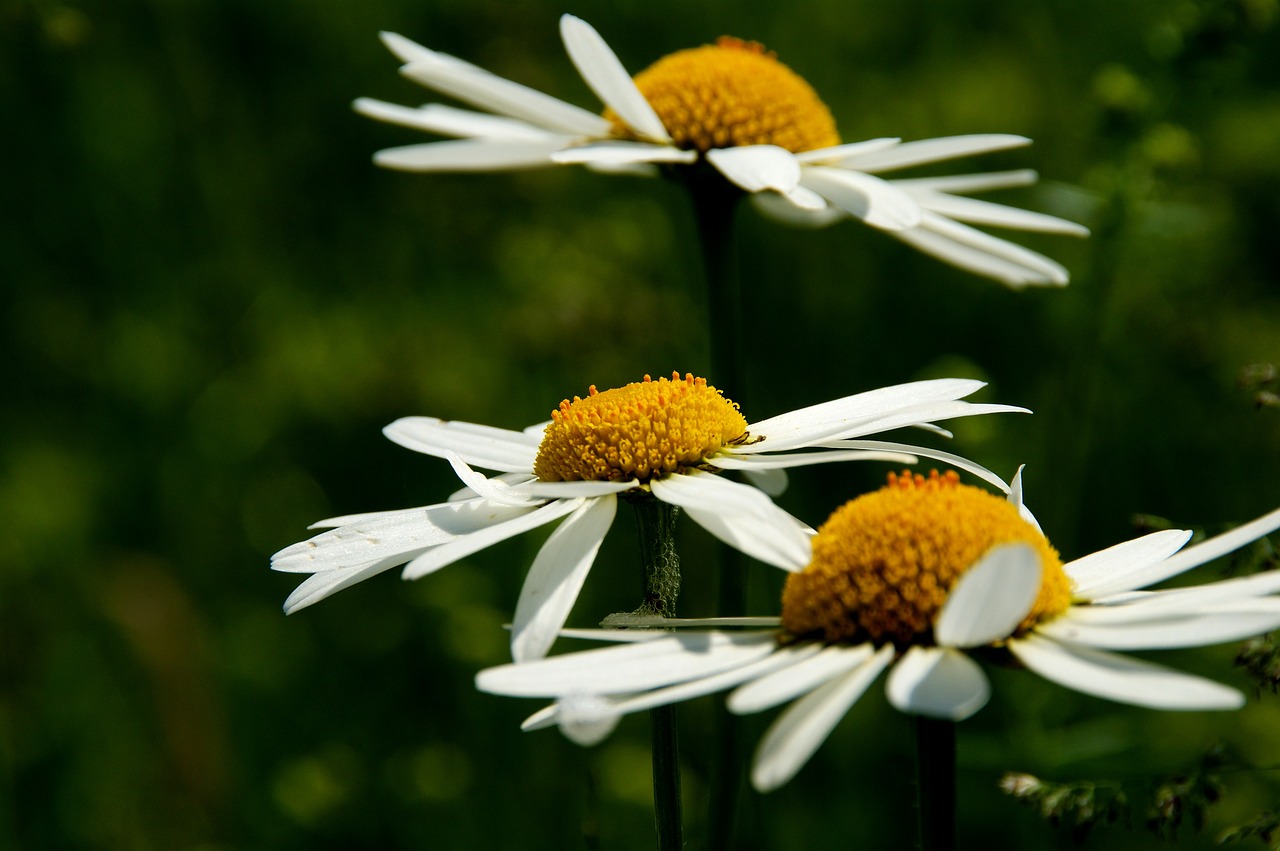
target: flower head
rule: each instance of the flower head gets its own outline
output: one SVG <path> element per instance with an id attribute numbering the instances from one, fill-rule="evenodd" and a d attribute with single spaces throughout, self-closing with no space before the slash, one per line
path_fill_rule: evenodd
<path id="1" fill-rule="evenodd" d="M 397 420 L 384 433 L 404 447 L 448 460 L 466 487 L 449 502 L 425 507 L 335 518 L 315 525 L 335 528 L 276 553 L 273 569 L 311 574 L 285 602 L 286 611 L 295 611 L 366 578 L 403 564 L 405 578 L 416 579 L 519 533 L 564 519 L 537 555 L 524 584 L 513 621 L 512 653 L 518 661 L 543 656 L 565 621 L 613 519 L 619 494 L 656 499 L 679 507 L 714 536 L 764 562 L 787 569 L 808 553 L 808 528 L 774 505 L 768 495 L 785 487 L 785 468 L 844 460 L 914 461 L 917 455 L 944 460 L 1006 488 L 1000 478 L 963 458 L 930 448 L 863 438 L 869 434 L 959 417 L 1023 409 L 962 401 L 981 386 L 981 382 L 949 379 L 918 382 L 871 391 L 748 424 L 735 405 L 703 379 L 675 374 L 670 378 L 650 379 L 562 402 L 550 422 L 519 431 L 420 417 Z M 715 474 L 737 469 L 764 490 L 739 484 Z M 473 466 L 499 472 L 491 479 L 474 470 Z"/>
<path id="2" fill-rule="evenodd" d="M 814 533 L 808 555 L 791 563 L 779 619 L 651 620 L 649 626 L 684 627 L 677 630 L 574 630 L 571 635 L 624 645 L 549 658 L 534 664 L 487 669 L 476 677 L 479 689 L 493 693 L 558 698 L 526 722 L 526 728 L 595 723 L 593 738 L 624 714 L 734 687 L 727 704 L 736 713 L 752 713 L 795 700 L 764 735 L 755 758 L 752 783 L 765 792 L 792 778 L 857 699 L 888 668 L 887 697 L 896 708 L 909 713 L 960 721 L 978 711 L 989 698 L 989 681 L 968 651 L 1008 655 L 1046 679 L 1091 695 L 1150 708 L 1184 710 L 1239 708 L 1243 694 L 1218 683 L 1111 652 L 1206 645 L 1260 634 L 1280 626 L 1280 570 L 1169 591 L 1136 591 L 1193 568 L 1280 528 L 1280 510 L 1183 551 L 1191 533 L 1178 530 L 1161 531 L 1063 564 L 1021 502 L 1020 476 L 1015 478 L 1008 502 L 960 482 L 954 474 L 926 477 L 902 474 L 879 491 L 848 502 Z M 593 713 L 561 716 L 559 697 L 595 700 Z"/>
<path id="3" fill-rule="evenodd" d="M 818 225 L 855 217 L 947 262 L 1013 286 L 1066 284 L 1069 275 L 1062 266 L 1043 256 L 969 226 L 963 222 L 1083 236 L 1087 229 L 1054 217 L 964 197 L 970 193 L 1034 183 L 1035 172 L 1026 171 L 903 180 L 882 179 L 876 175 L 907 167 L 1027 145 L 1028 138 L 1009 135 L 971 135 L 902 143 L 897 137 L 842 143 L 829 109 L 809 84 L 759 44 L 730 38 L 668 55 L 632 78 L 599 34 L 583 20 L 565 14 L 560 28 L 567 52 L 580 74 L 606 107 L 602 115 L 589 112 L 393 34 L 383 34 L 384 42 L 404 63 L 401 73 L 421 84 L 483 110 L 476 112 L 433 104 L 414 109 L 367 98 L 356 100 L 356 110 L 371 117 L 455 138 L 383 150 L 374 157 L 381 166 L 413 171 L 492 171 L 578 163 L 601 170 L 653 174 L 657 169 L 710 168 L 756 199 L 763 210 L 783 220 Z"/>

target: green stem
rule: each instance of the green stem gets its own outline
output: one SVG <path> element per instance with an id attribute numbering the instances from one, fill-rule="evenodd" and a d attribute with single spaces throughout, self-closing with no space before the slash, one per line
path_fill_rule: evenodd
<path id="1" fill-rule="evenodd" d="M 680 588 L 680 567 L 674 544 L 674 529 L 678 508 L 645 493 L 628 499 L 635 512 L 643 571 L 644 600 L 639 613 L 673 617 Z M 658 851 L 679 851 L 683 844 L 679 760 L 674 707 L 667 706 L 650 710 L 655 827 Z"/>
<path id="2" fill-rule="evenodd" d="M 733 229 L 734 212 L 743 193 L 711 169 L 690 171 L 685 182 L 692 200 L 707 286 L 707 303 L 711 356 L 710 383 L 725 391 L 727 396 L 744 405 L 746 395 L 741 291 Z M 739 744 L 739 720 L 729 712 L 722 701 L 715 704 L 713 723 L 716 732 L 711 761 L 710 794 L 707 829 L 708 849 L 720 851 L 734 847 L 734 831 L 738 801 L 743 783 L 743 759 Z M 717 577 L 717 614 L 726 616 L 746 614 L 745 557 L 736 549 L 720 547 Z"/>
<path id="3" fill-rule="evenodd" d="M 918 820 L 921 851 L 953 851 L 957 847 L 956 824 L 956 735 L 955 722 L 913 715 L 916 756 Z"/>

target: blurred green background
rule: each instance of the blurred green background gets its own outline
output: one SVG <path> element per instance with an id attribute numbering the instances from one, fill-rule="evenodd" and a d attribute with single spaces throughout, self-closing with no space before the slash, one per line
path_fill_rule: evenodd
<path id="1" fill-rule="evenodd" d="M 287 619 L 279 606 L 298 578 L 269 572 L 267 558 L 325 516 L 438 502 L 457 485 L 446 464 L 392 446 L 378 430 L 399 415 L 425 414 L 517 428 L 545 418 L 562 397 L 674 370 L 706 372 L 706 314 L 691 215 L 679 186 L 564 169 L 501 175 L 407 175 L 374 169 L 372 151 L 425 138 L 355 116 L 348 105 L 359 95 L 416 105 L 436 98 L 402 79 L 375 34 L 387 28 L 592 109 L 596 103 L 562 52 L 556 18 L 568 10 L 593 23 L 634 73 L 665 53 L 730 34 L 763 42 L 822 93 L 847 140 L 1006 131 L 1034 137 L 1035 147 L 942 168 L 950 172 L 1036 167 L 1044 179 L 1037 189 L 987 196 L 1088 223 L 1092 239 L 1020 238 L 1070 267 L 1069 289 L 1017 293 L 942 265 L 854 222 L 816 232 L 780 228 L 744 208 L 739 221 L 750 353 L 744 397 L 749 420 L 884 384 L 948 374 L 985 378 L 984 399 L 1030 406 L 1036 414 L 959 423 L 954 448 L 1007 476 L 1025 461 L 1029 503 L 1064 556 L 1073 557 L 1139 533 L 1138 512 L 1211 533 L 1280 505 L 1280 411 L 1260 406 L 1238 377 L 1249 363 L 1280 363 L 1280 24 L 1274 0 L 963 2 L 803 0 L 788 4 L 637 2 L 296 2 L 87 0 L 77 3 L 0 0 L 3 314 L 0 579 L 0 847 L 27 849 L 651 848 L 646 719 L 630 718 L 607 744 L 585 751 L 549 732 L 521 735 L 517 723 L 538 705 L 476 694 L 473 672 L 506 659 L 505 623 L 540 537 L 526 535 L 410 585 L 387 573 Z M 1267 693 L 1237 714 L 1160 714 L 1084 698 L 1017 672 L 993 671 L 996 699 L 960 731 L 962 835 L 969 847 L 1068 847 L 1072 838 L 995 788 L 1007 768 L 1053 779 L 1118 778 L 1139 802 L 1148 779 L 1191 767 L 1215 740 L 1252 765 L 1280 766 L 1280 703 Z M 742 849 L 906 848 L 914 836 L 909 726 L 873 688 L 796 780 L 776 794 L 744 798 Z M 629 521 L 620 518 L 570 622 L 581 626 L 639 602 Z M 884 465 L 800 470 L 782 504 L 813 524 L 840 502 L 883 481 Z M 1274 771 L 1228 772 L 1225 795 L 1202 833 L 1182 832 L 1180 847 L 1210 846 L 1221 829 L 1280 803 Z M 711 699 L 681 709 L 690 848 L 700 846 Z M 685 614 L 707 614 L 708 537 L 684 523 Z M 1230 646 L 1158 658 L 1251 690 Z M 1157 847 L 1138 804 L 1132 825 L 1097 829 L 1096 847 Z M 760 565 L 752 573 L 754 609 L 772 612 L 781 578 Z M 744 737 L 754 743 L 767 718 L 747 718 Z"/>

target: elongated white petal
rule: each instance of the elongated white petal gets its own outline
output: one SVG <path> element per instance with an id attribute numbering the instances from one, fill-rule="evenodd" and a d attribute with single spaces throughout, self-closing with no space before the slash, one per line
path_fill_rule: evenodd
<path id="1" fill-rule="evenodd" d="M 919 190 L 955 194 L 967 194 L 978 192 L 1029 186 L 1035 184 L 1038 179 L 1037 171 L 1030 169 L 1019 169 L 1007 171 L 906 179 L 896 178 L 891 181 L 894 185 L 911 192 Z"/>
<path id="2" fill-rule="evenodd" d="M 924 230 L 938 235 L 957 244 L 966 245 L 976 250 L 1025 268 L 1031 272 L 1042 276 L 1052 283 L 1062 285 L 1068 282 L 1070 273 L 1058 263 L 1038 253 L 926 210 L 921 225 Z"/>
<path id="3" fill-rule="evenodd" d="M 866 662 L 873 654 L 874 647 L 869 643 L 853 646 L 831 645 L 824 648 L 815 641 L 812 646 L 822 652 L 796 658 L 793 664 L 744 685 L 729 696 L 726 703 L 729 710 L 736 714 L 748 714 L 758 712 L 790 701 L 817 688 Z"/>
<path id="4" fill-rule="evenodd" d="M 772 145 L 752 145 L 739 147 L 709 150 L 706 155 L 707 160 L 731 182 L 750 193 L 770 190 L 786 194 L 798 188 L 801 176 L 801 166 L 795 155 L 780 147 Z"/>
<path id="5" fill-rule="evenodd" d="M 797 658 L 804 658 L 817 652 L 821 646 L 814 644 L 793 646 L 775 651 L 768 656 L 737 668 L 687 682 L 651 691 L 635 697 L 618 700 L 614 708 L 621 713 L 631 713 L 671 704 L 723 690 L 767 674 L 779 668 L 794 664 Z"/>
<path id="6" fill-rule="evenodd" d="M 532 507 L 537 505 L 540 501 L 521 494 L 499 480 L 491 480 L 471 469 L 456 452 L 446 452 L 445 456 L 455 473 L 467 488 L 482 498 L 495 503 L 506 505 Z"/>
<path id="7" fill-rule="evenodd" d="M 1020 517 L 1043 534 L 1040 524 L 1026 505 L 1023 496 L 1023 486 L 1022 475 L 1026 465 L 1020 465 L 1014 476 L 1009 489 L 1008 501 L 1018 510 Z"/>
<path id="8" fill-rule="evenodd" d="M 510 487 L 520 486 L 522 494 L 527 493 L 522 488 L 535 481 L 530 473 L 522 472 L 510 472 L 499 474 L 488 479 Z M 449 502 L 465 501 L 477 498 L 477 493 L 468 487 L 463 487 L 450 494 L 448 498 Z"/>
<path id="9" fill-rule="evenodd" d="M 1037 626 L 1036 632 L 1062 642 L 1115 650 L 1161 649 L 1211 645 L 1256 636 L 1280 627 L 1280 600 L 1273 598 L 1240 601 L 1215 607 L 1217 611 L 1171 617 L 1161 620 L 1148 620 L 1110 625 L 1100 625 L 1076 620 L 1070 611 L 1057 619 Z"/>
<path id="10" fill-rule="evenodd" d="M 417 579 L 501 541 L 554 521 L 576 509 L 580 500 L 563 500 L 553 502 L 510 520 L 480 530 L 430 550 L 416 557 L 405 566 L 402 576 L 407 580 Z"/>
<path id="11" fill-rule="evenodd" d="M 1000 134 L 979 134 L 973 135 L 946 137 L 904 143 L 888 149 L 852 157 L 847 157 L 840 163 L 845 167 L 861 171 L 878 173 L 911 166 L 1020 147 L 1031 144 L 1031 140 L 1020 136 Z"/>
<path id="12" fill-rule="evenodd" d="M 401 561 L 385 559 L 378 562 L 351 568 L 329 570 L 309 576 L 288 596 L 283 606 L 284 614 L 291 614 L 316 603 L 337 592 L 396 566 Z"/>
<path id="13" fill-rule="evenodd" d="M 559 164 L 581 164 L 607 167 L 643 163 L 691 163 L 697 159 L 696 152 L 678 149 L 667 145 L 621 140 L 612 140 L 583 144 L 564 148 L 553 155 L 552 160 Z"/>
<path id="14" fill-rule="evenodd" d="M 398 419 L 383 429 L 383 434 L 397 444 L 411 450 L 443 459 L 450 452 L 456 453 L 469 464 L 486 469 L 531 474 L 540 440 L 525 433 L 458 421 L 445 421 L 428 417 L 408 417 Z"/>
<path id="15" fill-rule="evenodd" d="M 889 231 L 897 231 L 917 227 L 922 222 L 923 210 L 910 194 L 894 187 L 888 182 L 867 174 L 828 167 L 808 166 L 802 170 L 801 185 L 826 199 L 831 203 L 872 226 Z"/>
<path id="16" fill-rule="evenodd" d="M 988 681 L 978 664 L 962 652 L 952 649 L 911 646 L 890 672 L 886 690 L 890 703 L 903 712 L 956 721 L 970 717 L 984 706 L 989 698 L 990 688 Z"/>
<path id="17" fill-rule="evenodd" d="M 384 34 L 384 42 L 407 63 L 400 69 L 402 75 L 432 89 L 488 111 L 522 120 L 557 133 L 578 136 L 604 136 L 610 131 L 610 123 L 601 116 L 533 89 L 503 78 L 456 57 L 428 49 L 392 34 Z"/>
<path id="18" fill-rule="evenodd" d="M 927 447 L 884 441 L 851 439 L 835 441 L 823 446 L 843 447 L 914 455 L 944 462 L 972 474 L 994 486 L 1003 492 L 1009 492 L 1011 486 L 993 472 L 984 467 L 958 455 Z"/>
<path id="19" fill-rule="evenodd" d="M 416 109 L 369 98 L 358 98 L 352 106 L 361 114 L 374 119 L 443 135 L 465 138 L 475 137 L 514 140 L 548 140 L 553 137 L 548 131 L 521 121 L 460 109 L 439 104 L 429 104 Z M 560 145 L 570 144 L 573 137 L 559 135 Z"/>
<path id="20" fill-rule="evenodd" d="M 531 508 L 505 506 L 478 500 L 464 503 L 450 503 L 367 516 L 359 521 L 344 525 L 283 549 L 272 557 L 272 568 L 279 571 L 312 573 L 367 564 L 386 558 L 402 557 L 399 563 L 426 549 L 444 544 L 474 532 L 524 516 Z"/>
<path id="21" fill-rule="evenodd" d="M 575 628 L 566 628 L 559 631 L 559 637 L 621 643 L 627 643 L 660 639 L 669 636 L 670 632 L 660 629 Z"/>
<path id="22" fill-rule="evenodd" d="M 597 744 L 605 739 L 616 727 L 621 716 L 614 708 L 612 701 L 594 694 L 564 696 L 557 704 L 556 722 L 564 735 L 576 744 L 586 747 Z"/>
<path id="23" fill-rule="evenodd" d="M 924 228 L 916 228 L 909 230 L 892 232 L 892 235 L 916 249 L 949 264 L 979 275 L 992 278 L 1012 288 L 1018 289 L 1028 286 L 1060 286 L 1062 282 L 1043 272 L 966 243 Z"/>
<path id="24" fill-rule="evenodd" d="M 805 164 L 838 164 L 845 160 L 852 158 L 886 150 L 895 147 L 901 142 L 900 138 L 885 137 L 806 151 L 794 155 L 798 161 Z"/>
<path id="25" fill-rule="evenodd" d="M 1171 529 L 1154 532 L 1133 540 L 1127 541 L 1064 564 L 1064 571 L 1072 581 L 1075 596 L 1080 599 L 1094 599 L 1121 591 L 1130 590 L 1146 583 L 1140 581 L 1131 583 L 1129 577 L 1138 576 L 1152 565 L 1166 560 L 1181 549 L 1193 535 L 1191 531 Z"/>
<path id="26" fill-rule="evenodd" d="M 557 697 L 568 694 L 587 693 L 602 695 L 630 694 L 692 680 L 739 667 L 771 654 L 775 648 L 774 631 L 753 633 L 696 632 L 671 634 L 656 640 L 631 643 L 562 655 L 525 663 L 505 665 L 481 671 L 476 678 L 477 689 L 489 693 L 529 697 Z"/>
<path id="27" fill-rule="evenodd" d="M 1132 593 L 1103 598 L 1091 605 L 1073 607 L 1071 611 L 1073 618 L 1083 623 L 1106 625 L 1117 625 L 1162 620 L 1172 617 L 1181 617 L 1214 611 L 1222 604 L 1246 603 L 1280 592 L 1280 571 L 1273 570 L 1255 575 L 1194 586 L 1137 594 Z"/>
<path id="28" fill-rule="evenodd" d="M 635 481 L 584 481 L 562 482 L 543 482 L 535 480 L 514 487 L 513 490 L 521 494 L 541 499 L 558 499 L 580 497 L 596 497 L 616 494 L 639 487 Z"/>
<path id="29" fill-rule="evenodd" d="M 1052 233 L 1084 237 L 1089 234 L 1089 230 L 1081 225 L 1053 216 L 977 199 L 964 198 L 942 193 L 906 189 L 925 210 L 953 219 L 970 223 L 1037 232 Z M 899 188 L 904 188 L 898 183 L 890 181 Z"/>
<path id="30" fill-rule="evenodd" d="M 1233 551 L 1280 528 L 1280 508 L 1270 513 L 1182 551 L 1162 561 L 1129 571 L 1122 578 L 1117 576 L 1113 582 L 1097 584 L 1091 591 L 1097 596 L 1144 587 L 1167 579 Z"/>
<path id="31" fill-rule="evenodd" d="M 860 667 L 810 693 L 783 712 L 765 734 L 756 752 L 751 773 L 753 786 L 762 793 L 778 788 L 793 777 L 827 738 L 834 727 L 874 681 L 893 658 L 893 646 L 886 645 Z"/>
<path id="32" fill-rule="evenodd" d="M 761 490 L 771 497 L 776 498 L 784 494 L 790 481 L 784 469 L 768 469 L 750 468 L 742 471 L 748 482 Z"/>
<path id="33" fill-rule="evenodd" d="M 736 454 L 724 454 L 710 460 L 713 465 L 722 469 L 751 470 L 779 469 L 845 461 L 881 461 L 904 464 L 913 464 L 918 460 L 914 455 L 895 451 L 854 449 L 836 450 L 819 450 L 796 453 L 773 453 L 756 455 Z"/>
<path id="34" fill-rule="evenodd" d="M 774 193 L 756 193 L 751 196 L 751 203 L 766 217 L 788 226 L 814 229 L 826 227 L 838 221 L 848 218 L 849 214 L 841 208 L 828 204 L 821 196 L 803 187 L 799 187 L 787 196 Z M 802 191 L 809 194 L 797 197 L 796 193 Z M 816 198 L 820 205 L 812 201 Z"/>
<path id="35" fill-rule="evenodd" d="M 517 662 L 527 661 L 545 656 L 565 622 L 615 516 L 617 498 L 613 495 L 586 500 L 554 531 L 540 550 L 527 575 L 518 600 L 513 621 L 511 646 L 513 659 Z"/>
<path id="36" fill-rule="evenodd" d="M 607 632 L 621 630 L 666 630 L 674 628 L 707 628 L 778 627 L 781 622 L 781 617 L 748 616 L 713 617 L 705 618 L 676 618 L 630 613 L 616 613 L 605 617 L 601 622 Z"/>
<path id="37" fill-rule="evenodd" d="M 706 474 L 671 475 L 651 482 L 652 493 L 660 500 L 684 508 L 691 518 L 721 540 L 752 557 L 789 571 L 796 571 L 804 567 L 810 559 L 809 535 L 797 520 L 778 507 L 760 490 Z"/>
<path id="38" fill-rule="evenodd" d="M 1236 709 L 1244 704 L 1244 696 L 1238 691 L 1216 682 L 1120 655 L 1090 648 L 1067 645 L 1036 635 L 1009 642 L 1008 648 L 1026 667 L 1043 677 L 1068 688 L 1114 701 L 1165 710 L 1215 710 Z"/>
<path id="39" fill-rule="evenodd" d="M 766 419 L 749 425 L 747 433 L 756 438 L 766 438 L 765 442 L 727 448 L 729 452 L 750 453 L 762 451 L 779 451 L 799 444 L 791 439 L 798 435 L 827 432 L 835 425 L 839 430 L 851 422 L 860 422 L 885 416 L 903 409 L 929 402 L 957 400 L 976 392 L 985 382 L 967 379 L 935 379 L 883 387 L 807 407 Z M 785 437 L 790 445 L 779 447 Z"/>
<path id="40" fill-rule="evenodd" d="M 374 153 L 374 163 L 382 167 L 419 172 L 452 171 L 502 171 L 546 167 L 554 164 L 550 156 L 564 145 L 561 140 L 553 138 L 541 140 L 472 139 L 426 143 L 385 149 Z"/>
<path id="41" fill-rule="evenodd" d="M 670 142 L 671 138 L 661 120 L 635 84 L 615 54 L 595 29 L 584 21 L 571 15 L 562 15 L 560 25 L 562 38 L 570 58 L 587 84 L 604 103 L 615 111 L 629 127 L 642 137 L 659 142 Z"/>
<path id="42" fill-rule="evenodd" d="M 940 646 L 964 648 L 980 646 L 1008 638 L 1030 611 L 1036 600 L 1041 585 L 1043 568 L 1038 555 L 1032 547 L 1023 543 L 995 546 L 958 579 L 948 596 L 935 623 L 935 638 Z"/>

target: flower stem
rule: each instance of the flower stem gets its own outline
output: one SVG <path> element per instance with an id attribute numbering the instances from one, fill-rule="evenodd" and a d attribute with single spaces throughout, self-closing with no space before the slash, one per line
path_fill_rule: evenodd
<path id="1" fill-rule="evenodd" d="M 674 529 L 678 508 L 645 493 L 628 499 L 635 512 L 643 571 L 644 600 L 639 613 L 671 617 L 675 615 L 675 607 L 680 588 L 680 566 L 674 543 Z M 679 851 L 683 844 L 679 759 L 674 707 L 667 706 L 650 710 L 655 827 L 658 851 Z"/>
<path id="2" fill-rule="evenodd" d="M 743 350 L 742 300 L 736 249 L 733 234 L 734 213 L 743 193 L 711 168 L 690 170 L 685 180 L 693 204 L 707 287 L 707 308 L 711 355 L 710 382 L 744 405 L 746 392 Z M 738 719 L 729 713 L 722 701 L 717 703 L 713 712 L 715 735 L 711 765 L 711 780 L 707 828 L 708 848 L 717 851 L 734 847 L 734 827 L 743 774 L 743 759 L 738 745 Z M 746 614 L 745 557 L 736 549 L 720 547 L 717 581 L 717 614 L 725 616 Z"/>
<path id="3" fill-rule="evenodd" d="M 918 821 L 921 851 L 954 851 L 956 844 L 956 747 L 955 722 L 913 715 L 916 756 Z"/>

